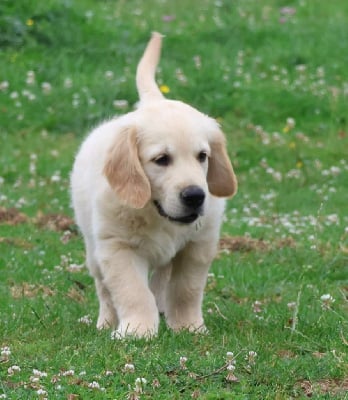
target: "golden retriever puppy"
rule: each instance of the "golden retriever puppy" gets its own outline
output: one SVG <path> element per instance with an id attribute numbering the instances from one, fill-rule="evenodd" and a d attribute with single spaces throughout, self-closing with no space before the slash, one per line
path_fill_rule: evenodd
<path id="1" fill-rule="evenodd" d="M 153 33 L 137 69 L 136 80 L 140 101 L 138 108 L 134 111 L 104 123 L 92 131 L 83 143 L 76 157 L 71 177 L 72 201 L 77 223 L 83 235 L 86 249 L 86 262 L 91 274 L 94 278 L 100 306 L 97 328 L 111 327 L 116 329 L 115 337 L 124 337 L 127 333 L 141 338 L 157 335 L 160 311 L 164 313 L 168 326 L 175 330 L 185 329 L 200 331 L 205 329 L 201 306 L 208 270 L 216 252 L 224 206 L 223 198 L 234 195 L 237 189 L 237 181 L 226 151 L 224 137 L 216 121 L 182 102 L 165 99 L 155 82 L 155 74 L 160 55 L 162 36 L 158 33 Z"/>

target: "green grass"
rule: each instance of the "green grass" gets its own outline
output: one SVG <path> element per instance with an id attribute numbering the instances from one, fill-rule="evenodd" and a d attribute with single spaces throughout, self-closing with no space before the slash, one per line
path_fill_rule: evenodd
<path id="1" fill-rule="evenodd" d="M 50 399 L 125 399 L 134 397 L 135 380 L 139 377 L 148 380 L 140 399 L 246 399 L 347 398 L 348 360 L 347 356 L 348 228 L 348 142 L 347 112 L 348 106 L 348 3 L 339 0 L 283 1 L 270 0 L 200 1 L 61 1 L 15 2 L 3 0 L 0 5 L 0 254 L 0 396 L 15 399 L 45 398 L 36 391 L 43 389 Z M 169 97 L 182 100 L 219 119 L 228 140 L 229 152 L 239 180 L 239 193 L 227 206 L 222 235 L 238 239 L 239 247 L 233 251 L 223 251 L 213 264 L 206 290 L 204 312 L 209 331 L 208 335 L 174 334 L 161 322 L 159 337 L 150 341 L 136 340 L 112 341 L 109 331 L 98 332 L 95 328 L 98 307 L 93 282 L 84 268 L 73 268 L 84 263 L 83 242 L 71 220 L 57 228 L 54 223 L 60 215 L 72 219 L 69 196 L 69 172 L 79 143 L 90 128 L 105 118 L 131 110 L 137 99 L 134 78 L 137 62 L 153 29 L 166 34 L 158 80 L 170 88 Z M 237 382 L 227 381 L 226 354 L 229 350 L 235 354 Z M 14 208 L 23 214 L 22 221 L 6 220 L 4 211 Z M 257 351 L 255 365 L 249 366 L 246 357 L 249 351 Z M 320 298 L 328 293 L 336 300 L 325 308 Z M 128 107 L 119 110 L 114 104 L 114 100 L 127 100 Z M 37 380 L 32 379 L 34 368 L 46 373 Z M 91 326 L 78 321 L 85 314 L 92 321 Z M 125 364 L 134 364 L 135 373 L 126 372 Z M 187 357 L 186 370 L 179 365 L 182 356 Z M 287 126 L 287 118 L 295 119 L 295 127 Z M 14 365 L 20 366 L 20 371 L 7 371 Z M 90 387 L 95 380 L 100 387 Z M 290 14 L 282 9 L 290 6 Z"/>

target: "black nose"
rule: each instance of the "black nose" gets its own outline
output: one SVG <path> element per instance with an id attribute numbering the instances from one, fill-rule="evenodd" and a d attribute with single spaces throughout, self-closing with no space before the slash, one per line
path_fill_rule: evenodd
<path id="1" fill-rule="evenodd" d="M 205 194 L 203 190 L 200 187 L 192 185 L 193 186 L 189 186 L 182 190 L 181 194 L 180 192 L 180 197 L 184 205 L 186 205 L 186 206 L 194 209 L 198 209 L 203 203 L 205 198 Z"/>

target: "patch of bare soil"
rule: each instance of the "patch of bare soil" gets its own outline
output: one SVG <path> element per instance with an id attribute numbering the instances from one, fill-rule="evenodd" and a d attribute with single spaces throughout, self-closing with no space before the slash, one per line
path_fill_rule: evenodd
<path id="1" fill-rule="evenodd" d="M 18 238 L 0 237 L 0 243 L 3 243 L 8 245 L 22 248 L 27 249 L 31 249 L 33 246 L 33 244 L 23 239 Z"/>
<path id="2" fill-rule="evenodd" d="M 68 231 L 68 230 L 72 232 L 76 231 L 75 225 L 75 221 L 71 218 L 65 215 L 61 214 L 53 214 L 55 213 L 48 214 L 44 214 L 41 212 L 39 212 L 36 218 L 32 219 L 26 215 L 15 208 L 10 208 L 0 207 L 0 224 L 15 225 L 28 222 L 33 222 L 40 227 L 56 231 Z"/>
<path id="3" fill-rule="evenodd" d="M 74 227 L 75 223 L 73 219 L 69 217 L 62 214 L 46 214 L 39 213 L 37 217 L 35 219 L 35 223 L 40 227 L 49 229 L 55 231 L 68 231 L 66 230 L 74 231 L 75 229 Z"/>
<path id="4" fill-rule="evenodd" d="M 318 395 L 327 394 L 331 396 L 335 396 L 344 394 L 348 392 L 348 376 L 341 379 L 323 379 L 316 382 L 312 382 L 308 380 L 304 380 L 297 383 L 297 387 L 302 390 L 306 397 L 311 397 L 314 395 Z"/>
<path id="5" fill-rule="evenodd" d="M 249 252 L 254 251 L 265 252 L 270 251 L 274 249 L 288 247 L 295 247 L 295 242 L 293 238 L 284 238 L 276 240 L 271 243 L 262 239 L 256 239 L 244 236 L 225 236 L 220 239 L 219 245 L 220 249 L 220 253 L 229 252 Z"/>
<path id="6" fill-rule="evenodd" d="M 80 290 L 74 287 L 71 287 L 68 292 L 67 295 L 67 297 L 79 303 L 81 303 L 85 302 L 85 298 L 84 293 Z"/>
<path id="7" fill-rule="evenodd" d="M 32 284 L 25 282 L 23 282 L 19 284 L 15 284 L 10 287 L 10 291 L 13 298 L 17 299 L 25 297 L 28 298 L 32 298 L 36 297 L 40 295 L 44 297 L 53 296 L 55 295 L 55 291 L 50 288 L 47 286 L 39 284 Z"/>
<path id="8" fill-rule="evenodd" d="M 22 223 L 24 223 L 28 221 L 28 217 L 17 209 L 15 208 L 8 208 L 0 207 L 0 224 L 15 225 Z"/>

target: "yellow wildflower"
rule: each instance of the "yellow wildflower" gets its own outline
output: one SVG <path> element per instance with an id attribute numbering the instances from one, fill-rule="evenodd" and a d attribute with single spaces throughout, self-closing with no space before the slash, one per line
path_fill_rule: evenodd
<path id="1" fill-rule="evenodd" d="M 166 85 L 161 85 L 159 88 L 162 93 L 165 94 L 169 93 L 170 92 L 170 88 Z"/>
<path id="2" fill-rule="evenodd" d="M 299 170 L 300 169 L 303 167 L 303 162 L 299 160 L 298 162 L 297 160 L 296 166 Z"/>
<path id="3" fill-rule="evenodd" d="M 289 148 L 291 149 L 295 149 L 296 147 L 296 143 L 292 141 L 292 142 L 289 143 Z"/>
<path id="4" fill-rule="evenodd" d="M 33 26 L 34 24 L 34 20 L 30 18 L 26 21 L 26 25 L 29 27 Z"/>

